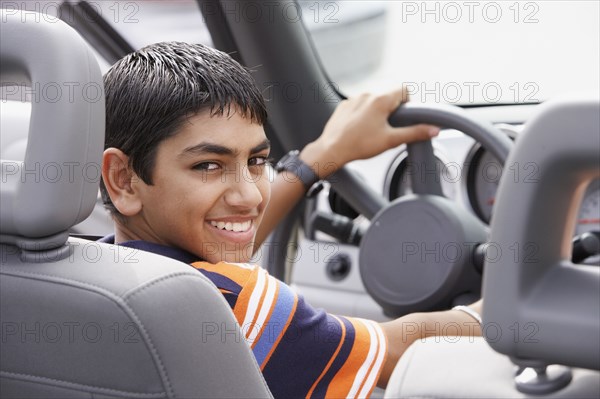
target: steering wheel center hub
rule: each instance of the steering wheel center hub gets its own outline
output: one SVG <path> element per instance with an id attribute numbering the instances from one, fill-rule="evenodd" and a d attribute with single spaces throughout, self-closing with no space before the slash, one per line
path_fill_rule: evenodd
<path id="1" fill-rule="evenodd" d="M 450 306 L 457 295 L 468 293 L 479 295 L 480 277 L 471 265 L 472 256 L 476 245 L 486 241 L 486 227 L 477 219 L 444 197 L 433 195 L 412 195 L 399 198 L 375 216 L 370 227 L 361 242 L 360 255 L 360 271 L 366 289 L 390 316 L 398 316 L 415 311 L 441 309 Z"/>

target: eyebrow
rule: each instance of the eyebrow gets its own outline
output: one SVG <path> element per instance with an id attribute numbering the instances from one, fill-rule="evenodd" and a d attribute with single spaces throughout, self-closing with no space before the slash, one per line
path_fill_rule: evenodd
<path id="1" fill-rule="evenodd" d="M 231 156 L 235 156 L 239 155 L 240 151 L 236 149 L 231 148 L 217 144 L 207 142 L 203 142 L 193 146 L 188 147 L 181 152 L 178 156 L 187 156 L 200 155 L 211 154 Z M 262 142 L 250 149 L 250 154 L 254 154 L 265 150 L 270 149 L 270 141 L 266 139 L 262 141 Z"/>

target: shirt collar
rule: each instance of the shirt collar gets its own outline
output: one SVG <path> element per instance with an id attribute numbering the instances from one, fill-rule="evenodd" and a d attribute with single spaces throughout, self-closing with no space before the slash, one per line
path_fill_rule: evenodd
<path id="1" fill-rule="evenodd" d="M 202 259 L 191 253 L 181 249 L 177 248 L 140 240 L 132 240 L 119 243 L 118 245 L 153 253 L 164 256 L 189 264 L 199 261 L 202 261 Z M 100 239 L 99 242 L 110 244 L 114 244 L 115 238 L 114 234 L 111 234 Z"/>

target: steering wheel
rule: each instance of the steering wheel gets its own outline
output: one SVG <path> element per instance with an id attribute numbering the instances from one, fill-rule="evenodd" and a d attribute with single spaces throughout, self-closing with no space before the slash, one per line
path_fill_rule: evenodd
<path id="1" fill-rule="evenodd" d="M 476 247 L 487 241 L 487 226 L 469 212 L 443 196 L 439 176 L 436 170 L 431 141 L 411 143 L 407 147 L 410 176 L 414 194 L 400 197 L 390 203 L 368 188 L 361 179 L 357 179 L 348 168 L 344 168 L 331 177 L 333 189 L 356 210 L 372 221 L 361 241 L 359 259 L 361 277 L 366 289 L 387 315 L 396 317 L 413 312 L 447 308 L 457 301 L 468 301 L 480 297 L 481 275 L 473 265 Z M 512 147 L 512 140 L 489 123 L 473 120 L 463 109 L 447 105 L 425 106 L 407 103 L 401 106 L 389 119 L 391 126 L 405 126 L 420 123 L 426 123 L 461 131 L 479 142 L 499 160 L 503 166 Z"/>
<path id="2" fill-rule="evenodd" d="M 457 303 L 475 300 L 480 296 L 481 284 L 481 274 L 474 266 L 476 248 L 487 241 L 488 227 L 472 214 L 443 196 L 439 176 L 436 170 L 432 144 L 428 141 L 411 143 L 407 147 L 411 181 L 414 194 L 403 196 L 391 202 L 372 190 L 363 180 L 346 166 L 328 178 L 335 192 L 353 208 L 372 221 L 360 243 L 359 263 L 361 277 L 367 291 L 388 316 L 396 317 L 413 312 L 448 308 Z M 489 123 L 475 120 L 459 107 L 447 105 L 423 105 L 407 103 L 402 105 L 390 116 L 389 121 L 392 126 L 398 127 L 424 123 L 461 131 L 479 142 L 504 165 L 513 144 L 507 136 Z M 274 263 L 285 264 L 284 259 L 276 259 Z"/>

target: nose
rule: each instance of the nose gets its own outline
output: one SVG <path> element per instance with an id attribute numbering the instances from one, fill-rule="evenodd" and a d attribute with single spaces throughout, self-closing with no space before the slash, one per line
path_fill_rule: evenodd
<path id="1" fill-rule="evenodd" d="M 261 179 L 254 179 L 249 176 L 245 176 L 243 174 L 236 174 L 236 178 L 230 178 L 228 182 L 229 186 L 224 197 L 227 204 L 232 207 L 243 210 L 245 209 L 249 210 L 258 207 L 263 201 L 263 195 L 258 187 L 261 182 Z"/>

